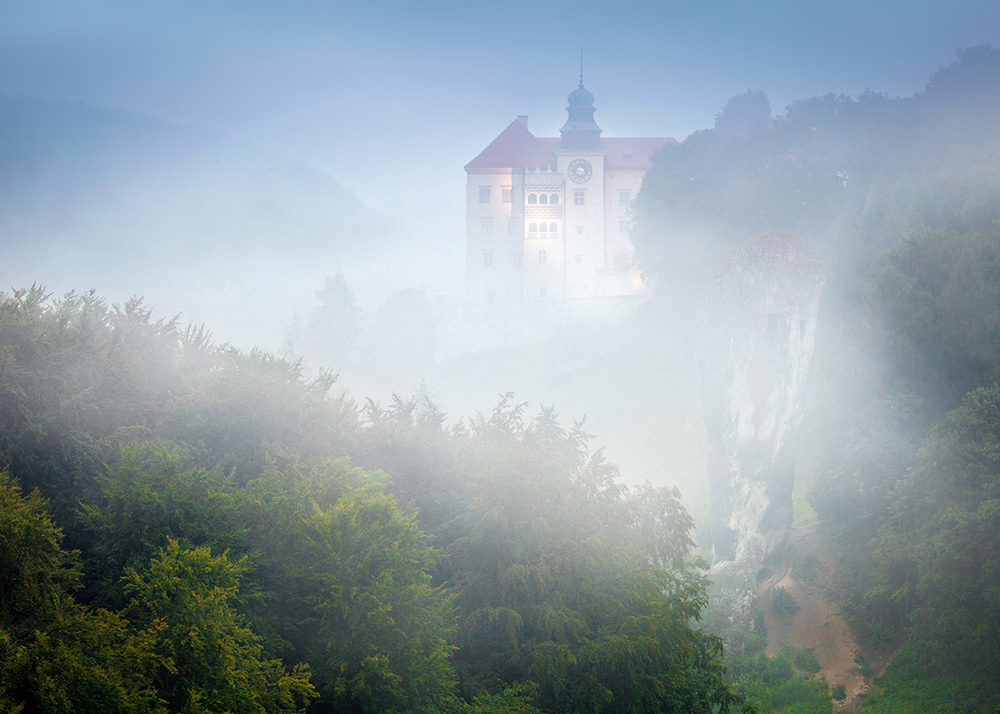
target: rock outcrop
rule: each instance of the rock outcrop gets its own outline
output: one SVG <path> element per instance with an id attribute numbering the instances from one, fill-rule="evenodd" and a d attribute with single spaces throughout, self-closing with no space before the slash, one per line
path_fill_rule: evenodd
<path id="1" fill-rule="evenodd" d="M 736 247 L 721 264 L 704 331 L 700 364 L 703 378 L 705 420 L 709 444 L 708 472 L 712 503 L 712 573 L 716 595 L 736 631 L 750 629 L 757 573 L 764 558 L 785 538 L 793 520 L 792 497 L 798 428 L 802 418 L 801 398 L 814 349 L 820 295 L 824 281 L 821 259 L 795 234 L 773 231 L 757 236 Z"/>

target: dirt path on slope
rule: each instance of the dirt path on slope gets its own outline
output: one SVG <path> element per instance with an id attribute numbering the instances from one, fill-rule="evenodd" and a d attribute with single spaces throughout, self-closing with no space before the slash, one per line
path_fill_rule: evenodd
<path id="1" fill-rule="evenodd" d="M 843 683 L 846 691 L 846 701 L 834 703 L 834 712 L 856 712 L 860 705 L 859 697 L 870 685 L 861 674 L 856 658 L 859 648 L 835 603 L 827 597 L 833 569 L 832 555 L 816 536 L 815 526 L 792 529 L 780 563 L 775 566 L 773 574 L 761 582 L 757 595 L 757 606 L 763 611 L 768 637 L 767 654 L 774 657 L 784 645 L 813 648 L 821 668 L 819 675 L 825 676 L 830 688 Z M 791 593 L 800 609 L 796 613 L 775 614 L 771 607 L 773 588 L 781 586 Z M 866 651 L 863 655 L 871 659 L 872 654 Z"/>

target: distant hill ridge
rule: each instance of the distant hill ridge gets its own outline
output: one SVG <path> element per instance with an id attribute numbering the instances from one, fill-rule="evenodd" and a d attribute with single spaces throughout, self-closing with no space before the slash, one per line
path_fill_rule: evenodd
<path id="1" fill-rule="evenodd" d="M 9 247 L 37 248 L 40 244 L 92 242 L 97 246 L 163 255 L 164 244 L 177 252 L 264 249 L 286 252 L 343 247 L 388 231 L 388 222 L 332 177 L 316 169 L 213 132 L 133 112 L 92 107 L 82 104 L 0 94 L 0 239 Z"/>

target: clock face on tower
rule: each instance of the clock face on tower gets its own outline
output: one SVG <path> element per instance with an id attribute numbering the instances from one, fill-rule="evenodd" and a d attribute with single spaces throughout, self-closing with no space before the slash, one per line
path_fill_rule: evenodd
<path id="1" fill-rule="evenodd" d="M 583 159 L 576 159 L 570 163 L 568 170 L 568 174 L 571 180 L 577 183 L 583 183 L 589 180 L 592 175 L 592 167 L 590 163 Z"/>

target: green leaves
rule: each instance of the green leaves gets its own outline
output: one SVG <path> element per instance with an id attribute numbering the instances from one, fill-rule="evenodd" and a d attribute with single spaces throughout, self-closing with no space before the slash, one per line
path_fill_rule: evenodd
<path id="1" fill-rule="evenodd" d="M 62 533 L 55 525 L 46 510 L 46 503 L 37 491 L 33 491 L 26 499 L 8 473 L 0 471 L 0 627 L 6 628 L 19 627 L 43 613 L 51 613 L 71 590 L 80 577 L 79 566 L 71 556 L 61 549 Z"/>
<path id="2" fill-rule="evenodd" d="M 0 607 L 0 706 L 16 712 L 22 705 L 29 711 L 61 713 L 68 712 L 162 712 L 161 703 L 144 675 L 153 654 L 146 639 L 131 632 L 124 621 L 115 614 L 104 611 L 89 612 L 73 601 L 71 593 L 80 573 L 75 557 L 61 548 L 62 533 L 54 525 L 37 491 L 26 498 L 6 473 L 0 472 Z"/>
<path id="3" fill-rule="evenodd" d="M 777 657 L 771 658 L 761 654 L 754 656 L 738 656 L 733 663 L 731 673 L 734 683 L 734 689 L 762 714 L 778 713 L 787 714 L 819 714 L 828 713 L 832 710 L 831 696 L 825 678 L 811 678 L 820 669 L 811 650 L 784 648 Z"/>
<path id="4" fill-rule="evenodd" d="M 301 595 L 313 609 L 302 627 L 308 631 L 319 683 L 324 695 L 339 707 L 360 708 L 367 711 L 400 712 L 439 711 L 453 702 L 454 676 L 449 661 L 451 648 L 446 639 L 454 628 L 450 600 L 444 593 L 431 587 L 429 571 L 436 557 L 426 545 L 413 515 L 405 516 L 398 509 L 393 498 L 370 486 L 347 493 L 327 510 L 316 509 L 301 525 L 305 537 L 299 548 L 299 560 L 303 565 L 293 570 Z"/>
<path id="5" fill-rule="evenodd" d="M 226 555 L 212 556 L 209 547 L 181 551 L 177 541 L 171 539 L 144 571 L 128 570 L 126 590 L 132 597 L 124 613 L 148 639 L 156 655 L 152 677 L 159 693 L 172 711 L 253 714 L 287 711 L 302 712 L 308 699 L 315 696 L 306 667 L 298 666 L 288 673 L 278 660 L 262 661 L 259 638 L 239 623 L 239 618 L 231 605 L 237 594 L 241 577 L 247 566 L 246 558 L 232 562 Z"/>

